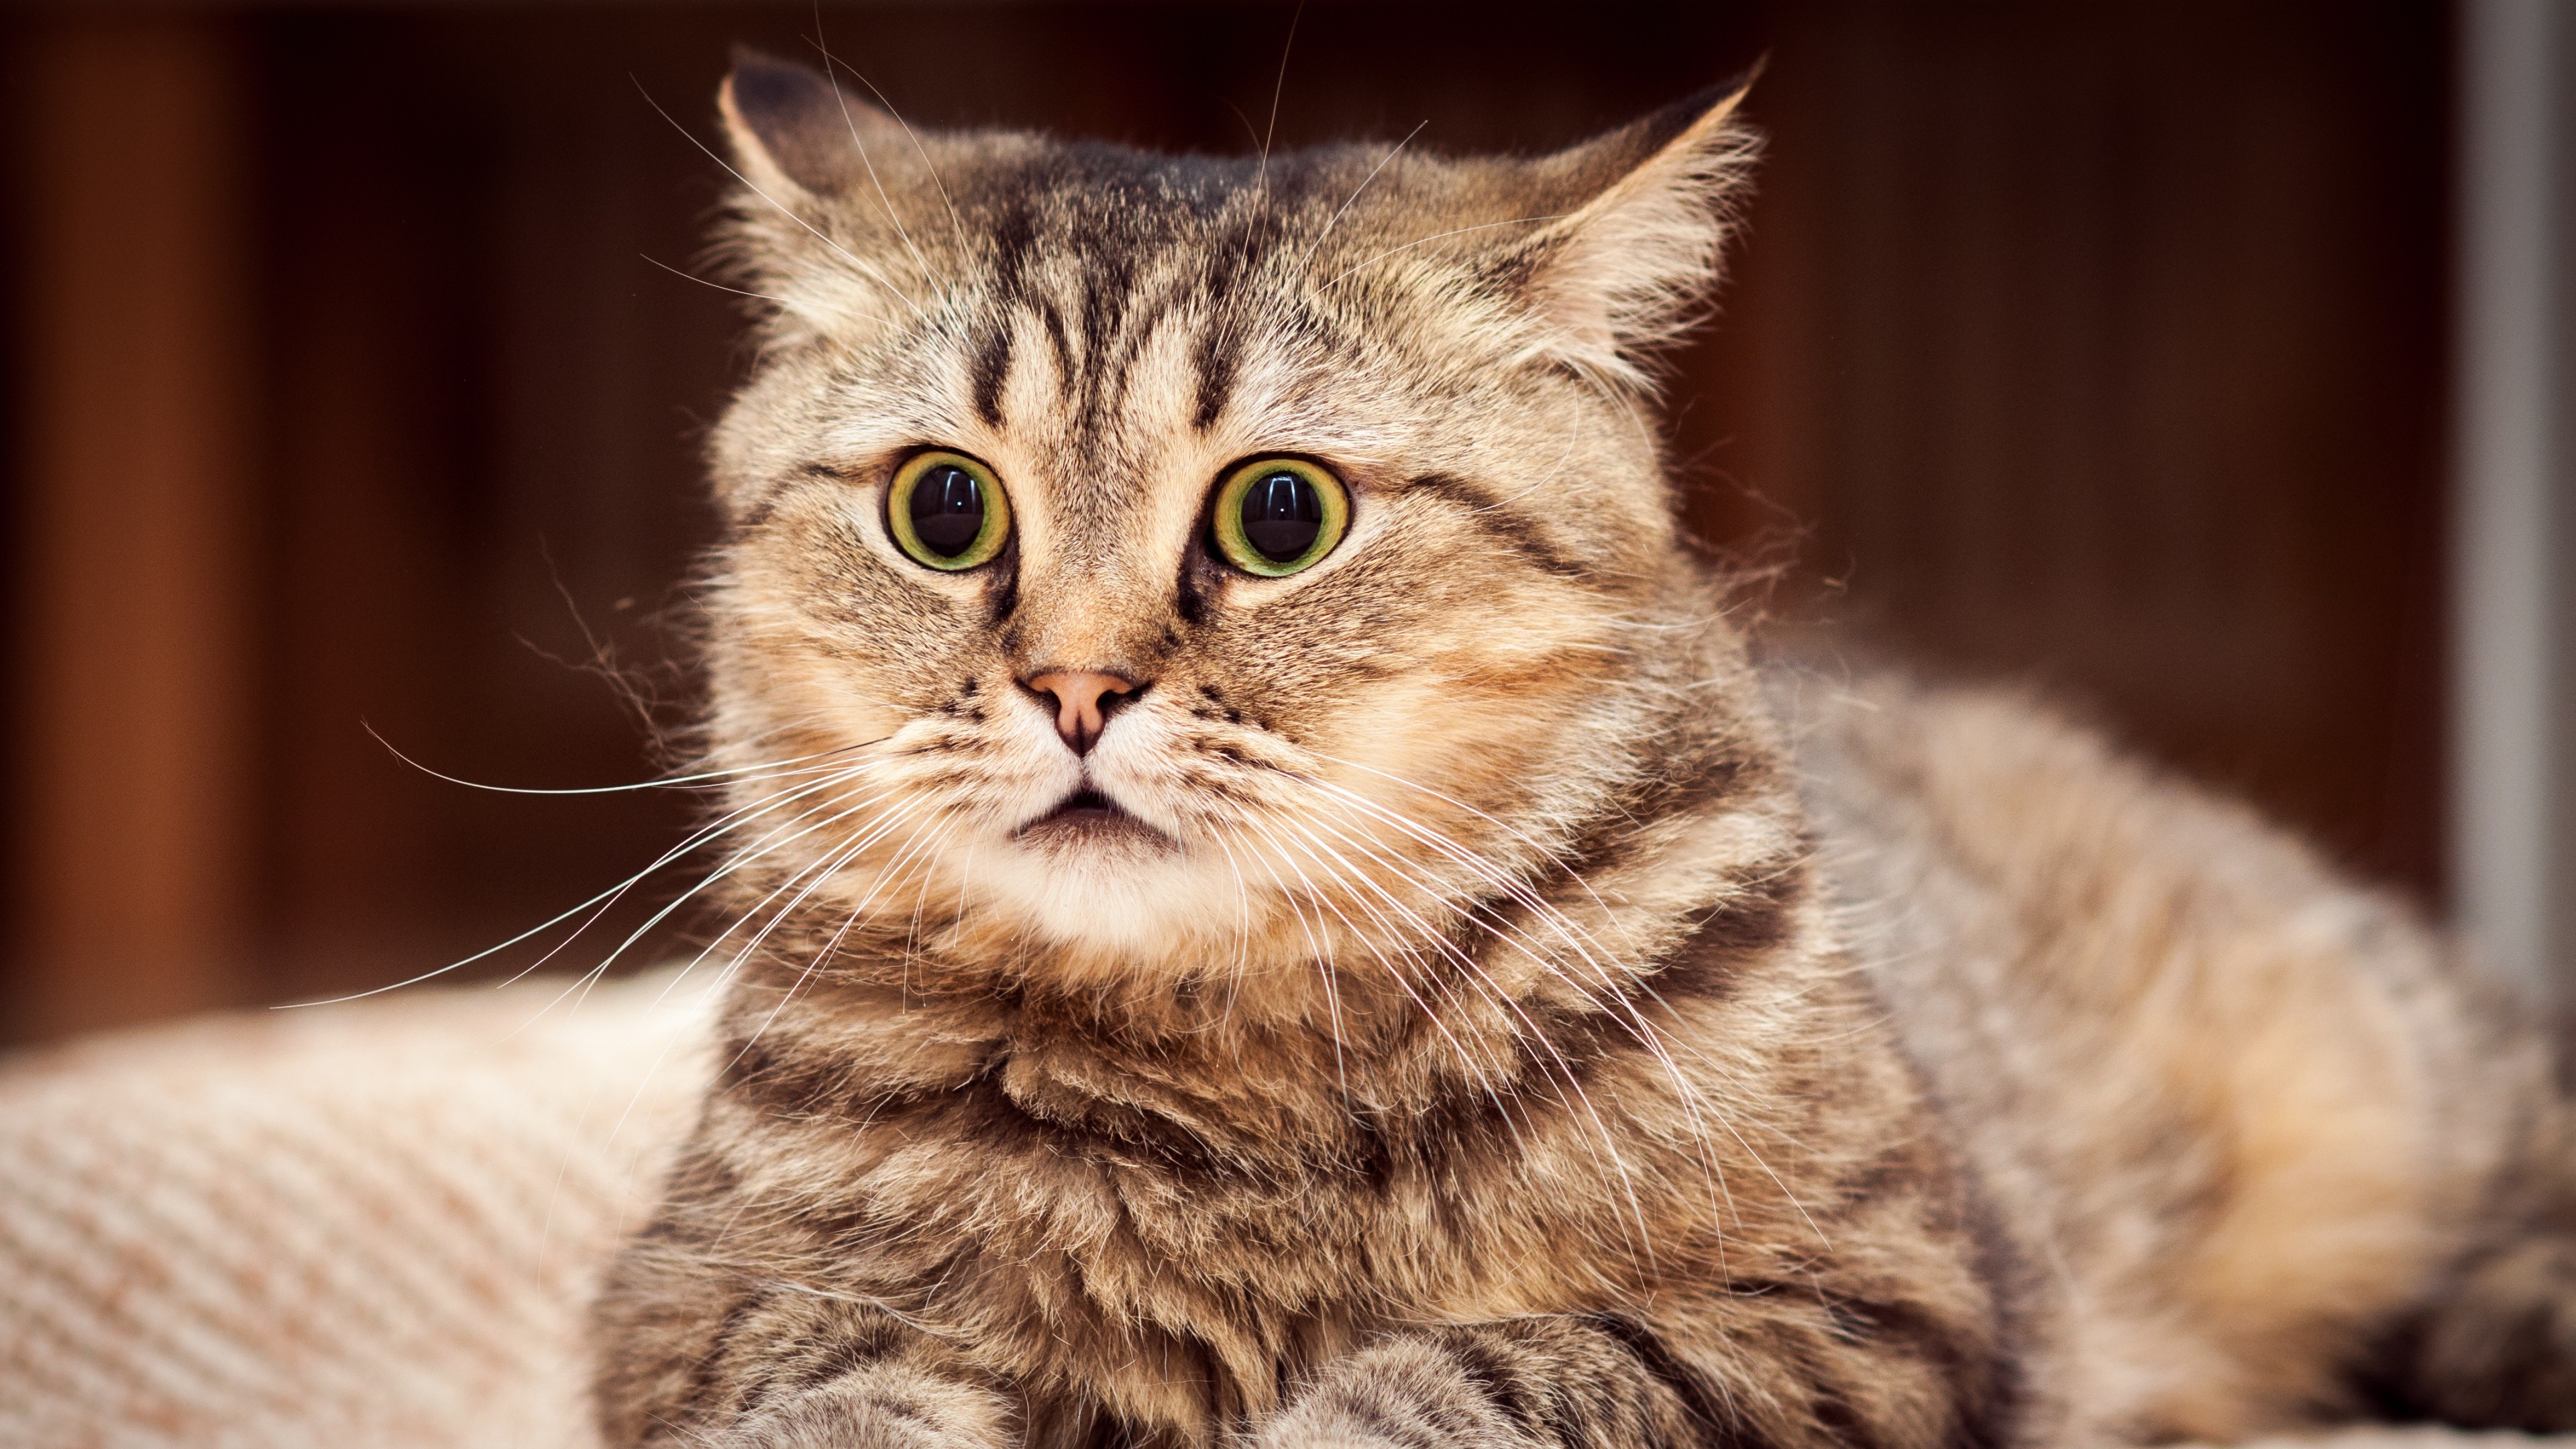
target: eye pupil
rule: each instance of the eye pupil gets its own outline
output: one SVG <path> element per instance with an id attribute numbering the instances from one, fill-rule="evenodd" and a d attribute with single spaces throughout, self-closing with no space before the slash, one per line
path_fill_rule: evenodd
<path id="1" fill-rule="evenodd" d="M 966 553 L 983 531 L 987 506 L 976 475 L 954 465 L 942 464 L 930 468 L 912 488 L 909 508 L 913 531 L 923 546 L 943 558 L 954 558 Z"/>
<path id="2" fill-rule="evenodd" d="M 1324 501 L 1313 483 L 1293 471 L 1282 470 L 1255 479 L 1245 491 L 1240 509 L 1244 539 L 1265 558 L 1275 563 L 1292 562 L 1312 549 L 1326 522 Z"/>
<path id="3" fill-rule="evenodd" d="M 1281 578 L 1303 572 L 1326 557 L 1340 542 L 1348 528 L 1351 506 L 1350 494 L 1336 475 L 1318 464 L 1291 457 L 1268 457 L 1246 462 L 1224 475 L 1217 488 L 1209 523 L 1209 544 L 1215 555 L 1237 570 L 1261 578 Z"/>

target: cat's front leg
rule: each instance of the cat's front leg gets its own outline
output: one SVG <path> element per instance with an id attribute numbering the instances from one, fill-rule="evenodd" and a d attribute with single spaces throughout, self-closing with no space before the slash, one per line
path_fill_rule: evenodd
<path id="1" fill-rule="evenodd" d="M 1014 1449 L 1019 1440 L 1016 1412 L 1003 1386 L 969 1369 L 943 1342 L 874 1307 L 788 1290 L 753 1288 L 726 1306 L 720 1327 L 691 1352 L 664 1359 L 660 1369 L 609 1379 L 609 1443 L 644 1449 Z M 658 1390 L 620 1405 L 614 1402 L 620 1388 Z"/>
<path id="2" fill-rule="evenodd" d="M 1592 1449 L 1643 1449 L 1717 1442 L 1721 1433 L 1702 1386 L 1642 1324 L 1604 1316 L 1550 1315 L 1398 1333 L 1338 1360 L 1255 1435 L 1253 1449 Z"/>
<path id="3" fill-rule="evenodd" d="M 1331 1364 L 1254 1435 L 1252 1449 L 1674 1449 L 1722 1444 L 1737 1449 L 1927 1449 L 2007 1440 L 2013 1397 L 1975 1326 L 1888 1305 L 1798 1303 L 1784 1290 L 1654 1323 L 1626 1314 L 1534 1315 L 1483 1323 L 1396 1332 Z"/>
<path id="4" fill-rule="evenodd" d="M 708 1212 L 684 1195 L 618 1259 L 593 1312 L 600 1351 L 595 1389 L 604 1449 L 1013 1449 L 1019 1437 L 1010 1384 L 975 1368 L 953 1340 L 884 1305 L 855 1271 L 838 1279 L 789 1277 L 785 1255 L 764 1262 L 731 1259 L 717 1250 L 718 1229 L 733 1216 L 727 1204 Z"/>
<path id="5" fill-rule="evenodd" d="M 820 1383 L 780 1393 L 739 1414 L 727 1427 L 696 1442 L 717 1449 L 1004 1449 L 1013 1442 L 1008 1411 L 998 1395 L 961 1379 L 904 1364 L 879 1362 L 854 1367 Z"/>

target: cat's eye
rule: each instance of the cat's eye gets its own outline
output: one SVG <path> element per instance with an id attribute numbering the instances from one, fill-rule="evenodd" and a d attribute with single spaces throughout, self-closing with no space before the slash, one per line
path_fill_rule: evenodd
<path id="1" fill-rule="evenodd" d="M 900 467 L 887 491 L 887 527 L 900 548 L 917 562 L 942 571 L 961 571 L 986 563 L 999 554 L 1008 536 L 1010 519 L 1007 501 L 993 472 L 982 463 L 956 452 L 936 450 L 918 454 Z"/>
<path id="2" fill-rule="evenodd" d="M 1263 577 L 1281 577 L 1304 571 L 1329 554 L 1348 528 L 1349 496 L 1343 485 L 1329 470 L 1301 458 L 1274 457 L 1255 460 L 1229 472 L 1218 488 L 1211 515 L 1212 543 L 1220 556 L 1236 568 Z"/>

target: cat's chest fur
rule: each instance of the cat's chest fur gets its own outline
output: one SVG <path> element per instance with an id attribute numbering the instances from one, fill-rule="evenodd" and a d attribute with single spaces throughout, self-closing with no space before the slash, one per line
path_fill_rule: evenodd
<path id="1" fill-rule="evenodd" d="M 1393 1324 L 1568 1310 L 1599 1299 L 1603 1285 L 1569 1280 L 1563 1243 L 1631 1230 L 1602 1222 L 1600 1193 L 1547 1192 L 1532 1173 L 1570 1170 L 1599 1184 L 1607 1168 L 1585 1097 L 1497 1079 L 1483 1095 L 1428 1098 L 1408 1029 L 1369 1052 L 1335 1052 L 1302 1035 L 1229 1027 L 1220 1012 L 1191 1032 L 1138 1034 L 998 1000 L 899 1009 L 869 995 L 789 1011 L 729 1072 L 713 1112 L 745 1129 L 719 1134 L 766 1236 L 762 1258 L 821 1292 L 864 1295 L 918 1320 L 947 1323 L 991 1371 L 1033 1387 L 1038 1411 L 1061 1385 L 1065 1414 L 1105 1412 L 1128 1432 L 1166 1428 L 1187 1438 L 1268 1410 L 1299 1377 Z M 1664 1179 L 1651 1148 L 1626 1147 L 1634 1166 Z"/>

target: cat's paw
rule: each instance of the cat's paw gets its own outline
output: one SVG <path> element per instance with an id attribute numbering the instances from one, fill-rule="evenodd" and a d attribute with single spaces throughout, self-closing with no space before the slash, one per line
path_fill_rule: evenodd
<path id="1" fill-rule="evenodd" d="M 897 1386 L 849 1379 L 785 1398 L 746 1414 L 708 1441 L 716 1449 L 1010 1449 L 1000 1404 L 991 1394 L 959 1384 L 908 1384 Z"/>
<path id="2" fill-rule="evenodd" d="M 874 1402 L 809 1393 L 743 1417 L 711 1442 L 722 1449 L 948 1449 L 955 1441 L 943 1437 L 919 1421 L 901 1416 Z"/>
<path id="3" fill-rule="evenodd" d="M 1243 1449 L 1540 1449 L 1533 1437 L 1486 1405 L 1453 1397 L 1345 1392 L 1300 1402 L 1262 1429 Z"/>

